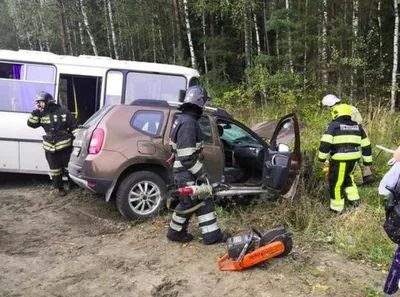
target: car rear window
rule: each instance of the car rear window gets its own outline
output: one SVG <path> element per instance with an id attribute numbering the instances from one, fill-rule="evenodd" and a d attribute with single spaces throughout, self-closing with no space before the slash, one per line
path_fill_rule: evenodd
<path id="1" fill-rule="evenodd" d="M 100 121 L 113 107 L 108 105 L 106 106 L 104 106 L 93 114 L 82 126 L 88 128 L 94 125 L 98 126 L 97 125 Z"/>
<path id="2" fill-rule="evenodd" d="M 145 134 L 153 136 L 157 136 L 161 133 L 160 132 L 163 122 L 163 113 L 158 111 L 137 111 L 133 116 L 130 122 L 131 127 Z"/>

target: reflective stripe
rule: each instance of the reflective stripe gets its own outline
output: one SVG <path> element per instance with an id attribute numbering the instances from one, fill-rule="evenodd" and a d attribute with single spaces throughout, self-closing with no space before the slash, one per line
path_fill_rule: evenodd
<path id="1" fill-rule="evenodd" d="M 46 141 L 43 141 L 42 143 L 43 147 L 46 151 L 53 152 L 57 150 L 60 150 L 67 147 L 71 146 L 72 142 L 71 138 L 66 140 L 60 141 L 55 144 L 52 144 Z"/>
<path id="2" fill-rule="evenodd" d="M 340 200 L 336 200 L 332 199 L 330 201 L 330 208 L 333 210 L 340 212 L 343 210 L 344 206 L 344 201 L 343 199 L 339 201 Z"/>
<path id="3" fill-rule="evenodd" d="M 365 147 L 371 145 L 370 140 L 367 138 L 365 138 L 361 140 L 361 147 Z"/>
<path id="4" fill-rule="evenodd" d="M 183 224 L 185 223 L 186 219 L 185 217 L 181 217 L 179 216 L 174 212 L 172 216 L 172 219 L 178 223 Z"/>
<path id="5" fill-rule="evenodd" d="M 183 166 L 180 161 L 174 161 L 173 168 L 182 168 Z"/>
<path id="6" fill-rule="evenodd" d="M 318 157 L 319 159 L 323 159 L 323 160 L 327 158 L 329 154 L 328 153 L 324 153 L 319 151 Z"/>
<path id="7" fill-rule="evenodd" d="M 203 165 L 199 160 L 197 160 L 194 166 L 188 169 L 188 171 L 189 171 L 193 174 L 195 174 L 201 170 Z"/>
<path id="8" fill-rule="evenodd" d="M 343 184 L 345 176 L 346 167 L 346 163 L 340 163 L 339 166 L 338 172 L 338 176 L 337 180 L 335 184 L 334 191 L 334 196 L 336 201 L 342 201 L 341 192 L 341 188 Z M 332 205 L 332 202 L 331 203 Z"/>
<path id="9" fill-rule="evenodd" d="M 361 143 L 361 136 L 353 135 L 341 135 L 339 136 L 334 136 L 333 139 L 333 144 L 348 144 L 346 143 L 356 144 L 360 145 Z"/>
<path id="10" fill-rule="evenodd" d="M 66 114 L 62 114 L 61 116 L 62 118 L 62 122 L 66 122 L 66 119 L 67 115 Z"/>
<path id="11" fill-rule="evenodd" d="M 345 192 L 348 199 L 348 200 L 353 201 L 359 200 L 360 198 L 359 193 L 358 195 L 358 190 L 356 186 L 351 186 L 353 187 L 349 187 L 345 188 Z"/>
<path id="12" fill-rule="evenodd" d="M 193 148 L 189 148 L 177 149 L 176 151 L 177 157 L 180 157 L 189 156 L 196 152 L 197 150 L 198 149 L 191 147 Z"/>
<path id="13" fill-rule="evenodd" d="M 172 150 L 176 150 L 177 148 L 177 147 L 176 143 L 172 142 L 171 138 L 170 141 L 170 143 Z"/>
<path id="14" fill-rule="evenodd" d="M 321 142 L 331 143 L 330 144 L 333 142 L 333 136 L 328 134 L 324 134 L 321 139 Z"/>
<path id="15" fill-rule="evenodd" d="M 215 231 L 219 229 L 219 227 L 217 223 L 216 222 L 214 223 L 206 226 L 200 227 L 202 235 L 203 234 L 210 233 Z"/>
<path id="16" fill-rule="evenodd" d="M 62 168 L 57 168 L 59 169 L 50 169 L 50 172 L 49 172 L 51 176 L 57 176 L 62 174 Z"/>
<path id="17" fill-rule="evenodd" d="M 197 217 L 198 221 L 199 224 L 214 220 L 216 217 L 216 213 L 214 212 L 210 212 L 212 213 L 206 213 L 208 214 L 201 215 Z"/>
<path id="18" fill-rule="evenodd" d="M 72 132 L 72 133 L 75 137 L 79 132 L 79 129 L 74 129 Z"/>
<path id="19" fill-rule="evenodd" d="M 28 121 L 34 123 L 38 123 L 39 122 L 39 118 L 36 116 L 30 116 L 28 119 Z"/>
<path id="20" fill-rule="evenodd" d="M 363 156 L 363 161 L 369 163 L 371 163 L 373 161 L 372 156 L 364 156 L 363 154 L 362 158 Z"/>
<path id="21" fill-rule="evenodd" d="M 170 224 L 170 228 L 179 232 L 180 231 L 181 231 L 183 227 L 171 221 Z"/>
<path id="22" fill-rule="evenodd" d="M 361 158 L 361 152 L 351 152 L 347 153 L 337 153 L 332 156 L 332 159 L 335 160 L 343 161 L 350 160 L 355 160 Z"/>

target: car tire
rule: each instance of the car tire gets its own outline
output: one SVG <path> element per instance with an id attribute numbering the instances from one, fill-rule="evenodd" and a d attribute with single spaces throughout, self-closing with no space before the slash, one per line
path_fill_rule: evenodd
<path id="1" fill-rule="evenodd" d="M 167 196 L 167 189 L 164 180 L 158 175 L 150 171 L 139 171 L 130 174 L 124 178 L 116 193 L 116 200 L 117 208 L 123 216 L 130 220 L 143 220 L 153 218 L 160 214 L 164 209 Z"/>

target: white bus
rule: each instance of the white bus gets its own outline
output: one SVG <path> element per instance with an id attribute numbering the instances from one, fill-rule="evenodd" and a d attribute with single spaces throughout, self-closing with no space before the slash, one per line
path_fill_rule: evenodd
<path id="1" fill-rule="evenodd" d="M 42 52 L 22 50 L 16 51 L 0 50 L 0 172 L 47 174 L 49 170 L 41 144 L 43 132 L 42 128 L 34 129 L 27 127 L 27 120 L 30 112 L 35 108 L 34 103 L 35 95 L 40 91 L 46 91 L 53 95 L 57 102 L 71 111 L 81 125 L 100 108 L 104 105 L 115 104 L 128 104 L 137 99 L 151 99 L 173 101 L 179 101 L 180 95 L 180 90 L 185 90 L 190 86 L 198 84 L 199 73 L 193 69 L 179 66 L 153 63 L 116 60 L 106 57 L 90 56 L 82 55 L 77 57 L 71 56 L 62 56 L 47 52 Z"/>

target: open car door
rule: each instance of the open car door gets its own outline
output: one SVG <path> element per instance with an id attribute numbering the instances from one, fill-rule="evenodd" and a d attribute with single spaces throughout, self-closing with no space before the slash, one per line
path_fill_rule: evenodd
<path id="1" fill-rule="evenodd" d="M 299 126 L 298 120 L 296 115 L 293 113 L 285 116 L 279 120 L 271 139 L 269 148 L 265 152 L 263 168 L 263 187 L 273 189 L 280 192 L 285 198 L 292 199 L 295 195 L 299 179 L 301 164 L 300 137 Z M 288 135 L 295 135 L 289 141 L 285 141 Z"/>

